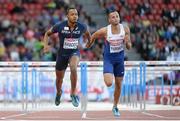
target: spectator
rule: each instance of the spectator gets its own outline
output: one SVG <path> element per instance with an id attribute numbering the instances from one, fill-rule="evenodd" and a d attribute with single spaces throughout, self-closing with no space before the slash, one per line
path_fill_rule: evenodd
<path id="1" fill-rule="evenodd" d="M 78 10 L 80 14 L 81 18 L 81 20 L 87 23 L 91 32 L 95 30 L 96 26 L 96 23 L 90 18 L 84 10 L 83 12 L 83 7 L 73 0 L 18 0 L 14 0 L 12 1 L 4 1 L 6 2 L 2 4 L 4 8 L 0 7 L 0 13 L 1 11 L 0 18 L 0 60 L 3 61 L 9 60 L 10 61 L 25 61 L 25 60 L 29 61 L 34 60 L 34 61 L 45 60 L 49 61 L 50 60 L 56 60 L 56 56 L 55 54 L 57 50 L 58 42 L 57 36 L 54 36 L 52 40 L 50 40 L 50 44 L 52 44 L 51 53 L 45 55 L 41 52 L 42 50 L 43 45 L 41 41 L 45 31 L 46 30 L 53 24 L 54 24 L 58 21 L 64 20 L 66 19 L 66 15 L 65 13 L 67 8 L 69 4 L 74 4 Z M 88 51 L 88 55 L 90 56 L 90 60 L 94 60 L 92 51 Z M 84 52 L 84 50 L 81 51 Z"/>

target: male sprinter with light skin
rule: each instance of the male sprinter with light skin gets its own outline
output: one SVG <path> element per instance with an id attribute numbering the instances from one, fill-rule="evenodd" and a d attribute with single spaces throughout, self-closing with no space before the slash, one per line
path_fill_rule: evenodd
<path id="1" fill-rule="evenodd" d="M 106 27 L 104 27 L 98 30 L 92 35 L 91 40 L 91 41 L 86 44 L 86 46 L 87 48 L 92 47 L 91 46 L 96 39 L 101 38 L 105 38 L 104 46 L 104 50 L 103 57 L 104 55 L 103 62 L 103 67 L 104 79 L 105 83 L 109 88 L 112 84 L 113 76 L 114 74 L 115 80 L 115 85 L 114 98 L 114 102 L 112 110 L 114 116 L 120 116 L 119 110 L 117 106 L 117 104 L 118 104 L 121 92 L 121 84 L 123 79 L 124 73 L 124 44 L 128 50 L 129 49 L 130 49 L 132 45 L 131 44 L 130 35 L 130 31 L 128 27 L 123 25 L 118 22 L 120 22 L 120 18 L 118 13 L 116 10 L 112 9 L 113 10 L 109 10 L 108 15 L 108 20 L 110 24 Z"/>
<path id="2" fill-rule="evenodd" d="M 73 106 L 78 107 L 79 103 L 79 99 L 76 93 L 77 75 L 77 68 L 79 61 L 80 56 L 80 52 L 78 48 L 79 42 L 80 37 L 83 35 L 89 40 L 90 40 L 91 36 L 89 31 L 87 30 L 87 26 L 79 22 L 78 21 L 78 13 L 76 9 L 72 7 L 73 8 L 68 8 L 67 13 L 67 18 L 68 20 L 61 22 L 60 22 L 56 24 L 45 33 L 44 38 L 44 53 L 48 52 L 50 48 L 50 47 L 48 44 L 48 37 L 53 34 L 56 33 L 58 33 L 59 39 L 59 47 L 56 60 L 56 86 L 57 92 L 55 100 L 56 107 L 57 106 L 60 104 L 60 100 L 62 92 L 62 89 L 61 91 L 64 76 L 66 68 L 67 68 L 69 62 L 70 69 L 71 91 L 71 97 Z"/>

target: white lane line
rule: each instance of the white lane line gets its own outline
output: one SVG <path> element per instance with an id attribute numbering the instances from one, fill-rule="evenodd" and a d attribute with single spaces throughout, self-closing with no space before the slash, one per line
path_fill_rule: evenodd
<path id="1" fill-rule="evenodd" d="M 5 116 L 0 118 L 2 120 L 10 119 L 11 118 L 15 118 L 21 116 L 22 116 L 33 113 L 35 112 L 23 112 L 25 113 L 16 114 Z"/>
<path id="2" fill-rule="evenodd" d="M 21 116 L 26 115 L 26 113 L 22 113 L 20 114 L 16 114 L 10 115 L 3 117 L 0 118 L 0 119 L 4 120 L 10 118 Z"/>
<path id="3" fill-rule="evenodd" d="M 142 112 L 143 114 L 154 117 L 163 118 L 168 118 L 160 115 L 150 113 L 144 112 Z"/>
<path id="4" fill-rule="evenodd" d="M 143 112 L 141 113 L 149 116 L 161 118 L 166 119 L 171 119 L 175 120 L 180 119 L 180 117 L 168 117 L 164 116 L 151 113 L 145 112 Z"/>

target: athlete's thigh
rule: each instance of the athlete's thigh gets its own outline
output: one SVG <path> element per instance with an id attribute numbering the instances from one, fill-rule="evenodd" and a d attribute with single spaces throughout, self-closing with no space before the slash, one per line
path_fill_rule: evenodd
<path id="1" fill-rule="evenodd" d="M 120 62 L 116 62 L 113 66 L 114 66 L 114 76 L 117 77 L 123 77 L 124 75 L 124 61 L 118 61 Z"/>
<path id="2" fill-rule="evenodd" d="M 104 79 L 105 83 L 107 86 L 111 86 L 113 79 L 113 67 L 112 63 L 108 60 L 104 60 L 103 63 L 103 67 Z"/>
<path id="3" fill-rule="evenodd" d="M 79 63 L 79 56 L 75 55 L 72 55 L 69 60 L 70 69 L 72 70 L 73 69 L 77 68 L 77 67 Z"/>
<path id="4" fill-rule="evenodd" d="M 61 79 L 60 80 L 64 78 L 65 70 L 60 70 L 62 71 L 56 70 L 56 75 L 57 79 Z"/>
<path id="5" fill-rule="evenodd" d="M 66 69 L 68 65 L 68 58 L 67 57 L 59 56 L 58 56 L 56 60 L 56 70 L 60 71 L 65 70 L 66 70 Z"/>
<path id="6" fill-rule="evenodd" d="M 103 62 L 103 73 L 106 74 L 104 73 L 109 73 L 113 74 L 114 73 L 113 70 L 113 65 L 110 60 L 106 59 L 104 59 Z"/>

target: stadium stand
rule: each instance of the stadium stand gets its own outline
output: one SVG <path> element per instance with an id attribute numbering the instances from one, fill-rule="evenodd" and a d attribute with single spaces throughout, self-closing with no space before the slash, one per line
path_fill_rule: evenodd
<path id="1" fill-rule="evenodd" d="M 123 23 L 129 25 L 131 30 L 131 38 L 133 42 L 134 47 L 136 48 L 138 53 L 140 53 L 144 60 L 180 60 L 180 38 L 179 23 L 180 19 L 179 15 L 180 7 L 180 1 L 178 0 L 157 0 L 159 1 L 153 0 L 98 0 L 99 3 L 101 7 L 105 8 L 107 10 L 111 7 L 115 7 L 119 12 Z"/>
<path id="2" fill-rule="evenodd" d="M 1 0 L 0 3 L 0 61 L 30 61 L 35 60 L 33 61 L 43 60 L 41 61 L 55 60 L 56 58 L 57 45 L 58 41 L 57 35 L 53 36 L 50 42 L 52 46 L 51 53 L 47 54 L 46 55 L 42 53 L 42 39 L 45 31 L 51 26 L 59 21 L 62 21 L 66 19 L 66 9 L 70 3 L 74 5 L 78 10 L 80 15 L 79 16 L 80 21 L 82 21 L 87 24 L 91 32 L 91 28 L 95 27 L 96 25 L 83 9 L 81 5 L 77 3 L 73 0 L 37 0 Z M 93 55 L 90 50 L 88 55 Z M 84 53 L 83 49 L 81 53 Z"/>
<path id="3" fill-rule="evenodd" d="M 88 25 L 88 26 L 92 34 L 96 28 L 96 24 L 83 8 L 83 6 L 73 0 L 1 0 L 0 3 L 0 61 L 22 61 L 27 60 L 32 61 L 32 60 L 36 61 L 40 60 L 44 61 L 55 60 L 58 46 L 58 42 L 57 35 L 53 36 L 50 42 L 52 46 L 51 53 L 47 54 L 46 55 L 42 53 L 42 38 L 44 33 L 48 28 L 54 24 L 59 21 L 65 20 L 66 16 L 65 12 L 67 8 L 70 3 L 75 5 L 79 12 L 79 19 Z M 180 19 L 179 14 L 180 4 L 180 0 L 114 0 L 97 0 L 100 6 L 100 9 L 107 9 L 111 7 L 114 7 L 120 12 L 121 20 L 124 24 L 129 24 L 131 31 L 131 37 L 134 47 L 144 60 L 180 60 L 180 38 L 179 23 Z M 98 60 L 102 60 L 103 40 L 96 41 L 96 43 L 91 50 L 85 49 L 83 39 L 81 39 L 82 46 L 81 53 L 81 60 L 91 60 L 89 61 Z"/>

